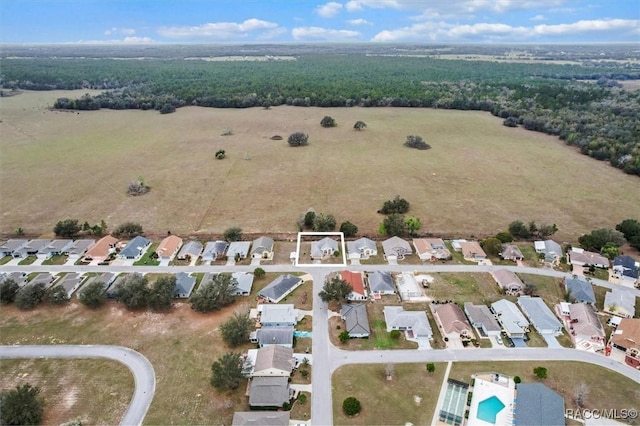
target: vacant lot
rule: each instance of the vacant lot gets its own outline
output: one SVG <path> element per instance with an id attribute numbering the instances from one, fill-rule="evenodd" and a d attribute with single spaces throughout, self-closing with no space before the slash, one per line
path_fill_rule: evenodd
<path id="1" fill-rule="evenodd" d="M 559 239 L 573 239 L 592 228 L 611 226 L 637 213 L 638 179 L 578 153 L 551 136 L 505 127 L 489 113 L 395 108 L 351 108 L 331 109 L 291 107 L 240 110 L 187 107 L 165 116 L 153 111 L 127 111 L 67 112 L 47 110 L 59 96 L 79 97 L 84 92 L 29 92 L 0 100 L 2 221 L 0 232 L 11 233 L 17 226 L 32 234 L 49 233 L 58 220 L 71 217 L 94 224 L 104 219 L 111 227 L 127 220 L 139 221 L 150 232 L 203 235 L 220 232 L 236 224 L 248 232 L 297 232 L 296 219 L 310 207 L 356 224 L 362 234 L 376 234 L 381 218 L 376 212 L 384 201 L 399 193 L 413 204 L 410 214 L 420 218 L 425 232 L 464 236 L 496 233 L 516 218 L 559 225 Z M 125 196 L 127 184 L 140 176 L 153 189 L 142 197 Z M 421 135 L 434 149 L 418 152 L 402 146 L 407 134 Z M 285 139 L 294 131 L 309 133 L 310 146 L 291 149 Z M 324 115 L 332 115 L 340 125 L 326 130 L 318 124 Z M 367 129 L 359 132 L 351 128 L 356 120 L 366 121 Z M 217 161 L 213 154 L 219 149 L 226 149 L 227 159 Z M 220 136 L 228 127 L 234 132 L 229 136 Z M 285 140 L 269 139 L 280 134 Z"/>

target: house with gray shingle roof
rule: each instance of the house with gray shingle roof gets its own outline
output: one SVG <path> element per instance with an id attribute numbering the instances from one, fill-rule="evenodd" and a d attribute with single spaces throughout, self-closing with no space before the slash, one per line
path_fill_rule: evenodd
<path id="1" fill-rule="evenodd" d="M 596 299 L 592 284 L 585 280 L 576 277 L 564 280 L 565 290 L 569 292 L 570 301 L 576 303 L 587 303 L 593 305 L 596 303 Z"/>
<path id="2" fill-rule="evenodd" d="M 278 409 L 282 407 L 285 402 L 290 402 L 293 395 L 288 382 L 288 377 L 256 377 L 251 379 L 249 390 L 249 403 L 250 407 Z"/>
<path id="3" fill-rule="evenodd" d="M 74 240 L 71 246 L 69 246 L 64 254 L 68 255 L 68 260 L 77 260 L 81 258 L 85 253 L 89 249 L 95 244 L 95 239 L 80 239 L 78 240 Z"/>
<path id="4" fill-rule="evenodd" d="M 217 260 L 223 257 L 228 247 L 228 242 L 219 240 L 218 241 L 208 242 L 207 243 L 202 254 L 202 258 L 201 258 L 203 262 L 209 262 Z"/>
<path id="5" fill-rule="evenodd" d="M 40 249 L 36 254 L 37 258 L 45 260 L 49 259 L 54 256 L 61 255 L 67 251 L 67 249 L 71 247 L 73 243 L 73 240 L 67 239 L 59 239 L 51 241 L 45 246 Z"/>
<path id="6" fill-rule="evenodd" d="M 539 254 L 544 253 L 544 259 L 545 263 L 555 266 L 559 264 L 561 259 L 564 255 L 562 248 L 558 243 L 550 239 L 542 241 L 540 240 L 534 242 L 535 251 Z"/>
<path id="7" fill-rule="evenodd" d="M 501 325 L 504 332 L 511 338 L 524 338 L 525 334 L 529 332 L 529 322 L 524 315 L 513 302 L 505 299 L 501 299 L 492 303 L 491 307 L 498 321 Z"/>
<path id="8" fill-rule="evenodd" d="M 251 292 L 253 284 L 254 277 L 253 273 L 239 272 L 232 273 L 232 278 L 236 279 L 237 283 L 236 290 L 234 294 L 241 296 L 249 296 Z"/>
<path id="9" fill-rule="evenodd" d="M 377 256 L 377 249 L 376 242 L 368 238 L 364 237 L 357 240 L 347 242 L 347 250 L 349 259 L 367 259 L 371 256 Z"/>
<path id="10" fill-rule="evenodd" d="M 40 273 L 37 275 L 31 280 L 26 284 L 29 285 L 34 285 L 39 284 L 41 283 L 45 285 L 45 289 L 47 289 L 52 286 L 53 283 L 56 279 L 56 277 L 49 273 Z"/>
<path id="11" fill-rule="evenodd" d="M 133 239 L 119 252 L 118 257 L 122 259 L 133 260 L 137 261 L 142 257 L 151 244 L 150 240 L 142 236 L 137 236 Z"/>
<path id="12" fill-rule="evenodd" d="M 203 246 L 201 242 L 197 241 L 189 241 L 184 244 L 178 253 L 177 258 L 180 260 L 190 260 L 188 261 L 196 260 L 201 254 L 203 250 Z"/>
<path id="13" fill-rule="evenodd" d="M 175 275 L 176 281 L 174 292 L 176 298 L 189 298 L 195 286 L 196 282 L 196 277 L 191 275 L 184 272 L 180 272 Z"/>
<path id="14" fill-rule="evenodd" d="M 513 260 L 511 261 L 523 260 L 524 257 L 520 249 L 517 245 L 513 244 L 502 244 L 502 251 L 498 254 L 505 260 Z"/>
<path id="15" fill-rule="evenodd" d="M 229 244 L 227 251 L 227 257 L 231 259 L 235 259 L 237 254 L 239 259 L 244 259 L 248 256 L 251 243 L 248 241 L 234 241 Z"/>
<path id="16" fill-rule="evenodd" d="M 564 426 L 566 424 L 565 415 L 565 406 L 563 397 L 542 383 L 521 383 L 517 384 L 516 391 L 517 404 L 515 409 L 514 422 L 515 426 L 526 425 Z"/>
<path id="17" fill-rule="evenodd" d="M 412 255 L 413 251 L 409 242 L 397 236 L 394 236 L 386 240 L 382 241 L 382 245 L 384 254 L 384 258 L 387 260 L 391 259 L 402 260 L 408 255 Z"/>
<path id="18" fill-rule="evenodd" d="M 559 319 L 555 316 L 551 310 L 545 303 L 543 299 L 539 297 L 523 296 L 517 298 L 518 304 L 536 330 L 542 335 L 549 335 L 556 336 L 562 334 L 563 325 Z"/>
<path id="19" fill-rule="evenodd" d="M 486 336 L 500 336 L 502 329 L 499 324 L 494 315 L 486 305 L 475 305 L 470 302 L 464 302 L 464 311 L 473 326 Z"/>
<path id="20" fill-rule="evenodd" d="M 262 289 L 257 295 L 267 300 L 272 303 L 278 303 L 302 284 L 303 281 L 300 277 L 289 274 L 282 274 Z"/>
<path id="21" fill-rule="evenodd" d="M 13 256 L 14 252 L 18 250 L 27 245 L 28 240 L 24 239 L 11 239 L 0 245 L 0 253 L 2 257 L 7 256 Z"/>
<path id="22" fill-rule="evenodd" d="M 370 334 L 370 329 L 366 307 L 366 303 L 355 303 L 351 304 L 346 304 L 342 305 L 340 313 L 341 317 L 345 322 L 345 329 L 349 334 L 349 338 L 368 338 Z"/>
<path id="23" fill-rule="evenodd" d="M 63 287 L 67 295 L 67 299 L 70 299 L 73 293 L 79 288 L 81 284 L 83 279 L 81 275 L 77 273 L 69 273 L 63 277 L 56 285 L 56 287 L 59 286 Z"/>
<path id="24" fill-rule="evenodd" d="M 82 286 L 78 291 L 78 295 L 82 294 L 83 291 L 91 284 L 95 282 L 99 282 L 103 283 L 103 289 L 106 291 L 113 284 L 117 277 L 116 274 L 107 272 L 105 273 L 99 273 L 86 279 L 86 280 Z"/>
<path id="25" fill-rule="evenodd" d="M 23 272 L 13 272 L 11 273 L 0 273 L 0 283 L 4 282 L 6 280 L 13 280 L 19 287 L 23 287 L 27 282 L 27 274 Z"/>
<path id="26" fill-rule="evenodd" d="M 18 249 L 13 252 L 13 258 L 25 258 L 29 256 L 35 256 L 38 252 L 49 244 L 50 244 L 51 240 L 47 239 L 32 239 L 27 244 L 22 246 Z"/>
<path id="27" fill-rule="evenodd" d="M 417 338 L 426 338 L 430 339 L 434 336 L 426 314 L 424 311 L 405 311 L 402 306 L 384 306 L 383 310 L 385 321 L 387 325 L 387 331 L 397 330 L 404 331 L 409 331 Z"/>
<path id="28" fill-rule="evenodd" d="M 311 242 L 311 255 L 310 253 L 312 259 L 321 259 L 332 256 L 335 252 L 339 251 L 339 246 L 337 241 L 329 237 L 326 237 L 318 241 Z"/>
<path id="29" fill-rule="evenodd" d="M 605 293 L 604 307 L 603 311 L 625 318 L 632 318 L 635 314 L 635 298 L 633 294 L 621 289 L 615 288 Z"/>
<path id="30" fill-rule="evenodd" d="M 248 412 L 235 412 L 232 422 L 232 426 L 289 426 L 290 415 L 290 411 L 250 411 Z"/>
<path id="31" fill-rule="evenodd" d="M 385 271 L 374 271 L 368 273 L 367 278 L 368 276 L 369 287 L 372 294 L 383 295 L 396 294 L 396 289 L 392 277 L 390 273 Z"/>
<path id="32" fill-rule="evenodd" d="M 274 253 L 274 240 L 269 237 L 263 236 L 256 239 L 252 242 L 251 255 L 252 259 L 257 259 L 272 260 Z"/>
<path id="33" fill-rule="evenodd" d="M 288 347 L 277 345 L 271 345 L 258 349 L 255 360 L 255 364 L 252 373 L 252 377 L 290 377 L 292 371 L 295 364 L 295 359 L 293 356 L 293 349 Z"/>
<path id="34" fill-rule="evenodd" d="M 293 347 L 293 340 L 294 326 L 265 326 L 251 333 L 250 341 L 253 343 L 257 343 L 260 348 L 272 345 L 278 345 L 291 348 Z"/>

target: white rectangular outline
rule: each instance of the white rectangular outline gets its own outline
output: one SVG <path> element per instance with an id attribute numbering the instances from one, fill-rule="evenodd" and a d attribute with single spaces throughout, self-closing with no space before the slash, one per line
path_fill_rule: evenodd
<path id="1" fill-rule="evenodd" d="M 344 233 L 342 232 L 298 232 L 296 249 L 295 266 L 306 267 L 347 267 L 346 252 L 345 248 Z M 343 260 L 342 264 L 315 264 L 299 263 L 299 258 L 301 242 L 301 236 L 339 236 L 340 238 L 341 249 L 342 259 Z"/>

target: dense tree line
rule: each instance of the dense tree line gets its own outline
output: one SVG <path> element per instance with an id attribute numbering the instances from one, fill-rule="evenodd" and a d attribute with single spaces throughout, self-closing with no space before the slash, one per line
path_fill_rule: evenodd
<path id="1" fill-rule="evenodd" d="M 94 110 L 99 108 L 156 110 L 165 112 L 188 105 L 223 108 L 241 108 L 285 105 L 332 107 L 378 107 L 383 106 L 436 108 L 486 111 L 507 120 L 508 124 L 556 136 L 593 158 L 606 161 L 630 174 L 640 175 L 640 92 L 620 90 L 611 82 L 640 77 L 638 69 L 537 63 L 508 63 L 442 60 L 428 57 L 395 57 L 314 53 L 299 55 L 296 61 L 228 62 L 185 61 L 176 59 L 128 61 L 109 59 L 66 59 L 38 58 L 0 61 L 3 70 L 2 87 L 42 90 L 61 89 L 99 89 L 108 91 L 97 96 L 85 95 L 77 99 L 59 99 L 53 107 L 67 109 Z M 576 79 L 589 79 L 599 84 L 580 82 Z"/>

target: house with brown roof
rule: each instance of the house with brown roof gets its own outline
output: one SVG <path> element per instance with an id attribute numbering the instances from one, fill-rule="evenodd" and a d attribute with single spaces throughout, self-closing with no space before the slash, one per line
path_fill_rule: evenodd
<path id="1" fill-rule="evenodd" d="M 459 339 L 463 341 L 470 341 L 474 336 L 471 325 L 469 323 L 463 311 L 455 303 L 448 303 L 444 304 L 430 304 L 438 327 L 442 333 L 443 337 L 447 337 L 449 340 L 454 339 Z"/>
<path id="2" fill-rule="evenodd" d="M 609 268 L 610 264 L 609 259 L 602 255 L 598 253 L 596 253 L 583 250 L 585 249 L 572 247 L 568 254 L 568 259 L 569 263 L 573 265 L 584 266 L 592 266 L 605 269 Z"/>
<path id="3" fill-rule="evenodd" d="M 183 240 L 179 237 L 174 235 L 170 235 L 163 239 L 160 243 L 156 250 L 156 253 L 158 257 L 158 260 L 168 262 L 172 260 L 177 254 L 183 243 Z"/>
<path id="4" fill-rule="evenodd" d="M 104 262 L 108 258 L 110 254 L 115 252 L 116 247 L 118 243 L 118 239 L 108 234 L 99 240 L 91 247 L 85 252 L 84 260 L 96 263 Z"/>
<path id="5" fill-rule="evenodd" d="M 479 262 L 484 261 L 487 257 L 486 253 L 483 250 L 480 245 L 477 241 L 468 241 L 466 242 L 460 242 L 460 246 L 463 256 L 464 260 L 475 262 Z"/>
<path id="6" fill-rule="evenodd" d="M 359 301 L 366 300 L 368 297 L 367 292 L 365 288 L 364 281 L 364 277 L 362 272 L 354 272 L 345 270 L 340 273 L 341 279 L 347 282 L 351 287 L 352 291 L 346 298 L 347 300 L 352 301 Z"/>
<path id="7" fill-rule="evenodd" d="M 640 319 L 630 318 L 623 318 L 617 328 L 611 335 L 609 345 L 613 348 L 625 352 L 625 363 L 634 368 L 640 368 Z"/>
<path id="8" fill-rule="evenodd" d="M 426 261 L 446 260 L 451 258 L 451 254 L 442 239 L 432 238 L 414 238 L 412 242 L 417 254 L 421 260 Z"/>
<path id="9" fill-rule="evenodd" d="M 501 252 L 499 254 L 504 260 L 521 261 L 524 257 L 520 249 L 517 245 L 513 244 L 503 244 Z"/>
<path id="10" fill-rule="evenodd" d="M 596 313 L 591 305 L 584 303 L 570 303 L 562 302 L 556 306 L 556 312 L 563 322 L 566 330 L 568 330 L 574 344 L 577 349 L 587 350 L 596 352 L 604 349 L 606 340 L 605 331 Z"/>
<path id="11" fill-rule="evenodd" d="M 291 348 L 279 345 L 270 345 L 257 349 L 252 377 L 289 377 L 295 365 L 295 359 L 293 356 L 293 349 Z"/>
<path id="12" fill-rule="evenodd" d="M 508 294 L 513 295 L 519 295 L 523 293 L 525 285 L 515 273 L 509 270 L 505 269 L 500 269 L 495 271 L 491 272 L 491 274 L 494 279 L 499 287 Z"/>

